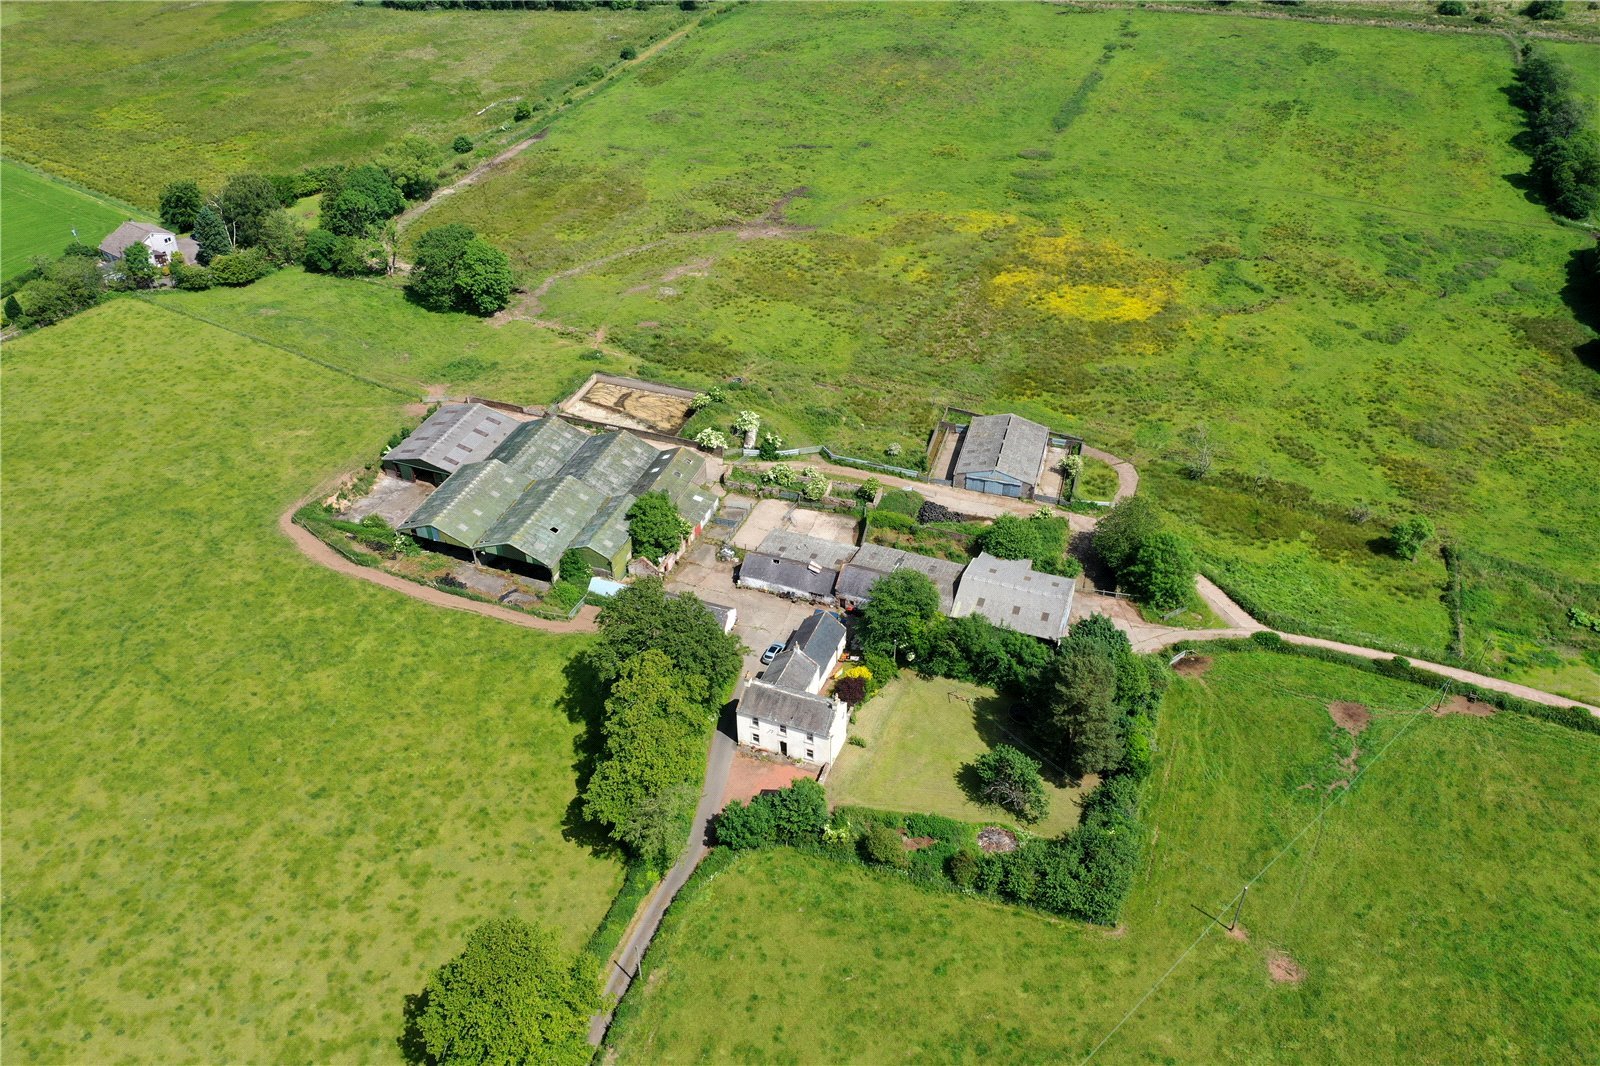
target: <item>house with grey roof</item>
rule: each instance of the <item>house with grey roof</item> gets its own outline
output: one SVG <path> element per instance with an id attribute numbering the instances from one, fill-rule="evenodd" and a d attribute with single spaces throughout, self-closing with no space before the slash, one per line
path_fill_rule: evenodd
<path id="1" fill-rule="evenodd" d="M 964 568 L 963 564 L 882 545 L 868 543 L 862 545 L 842 568 L 835 589 L 835 595 L 839 603 L 849 609 L 857 609 L 870 600 L 872 587 L 882 578 L 899 570 L 913 570 L 928 576 L 939 593 L 941 611 L 949 615 L 953 607 L 957 583 Z"/>
<path id="2" fill-rule="evenodd" d="M 820 694 L 844 653 L 846 628 L 834 614 L 816 610 L 797 628 L 784 649 L 758 679 L 747 682 L 735 710 L 739 743 L 804 762 L 828 764 L 836 759 L 846 740 L 849 712 L 843 701 Z"/>
<path id="3" fill-rule="evenodd" d="M 982 552 L 961 574 L 950 616 L 957 617 L 977 614 L 997 625 L 1051 641 L 1058 641 L 1066 635 L 1075 586 L 1074 579 L 1035 571 L 1030 560 L 1003 560 Z"/>
<path id="4" fill-rule="evenodd" d="M 182 253 L 185 263 L 194 264 L 198 261 L 199 246 L 192 238 L 179 236 L 159 226 L 129 220 L 121 224 L 99 244 L 99 250 L 103 258 L 112 262 L 122 259 L 131 245 L 141 242 L 149 249 L 152 261 L 159 266 L 171 265 L 173 253 Z"/>
<path id="5" fill-rule="evenodd" d="M 404 440 L 383 456 L 382 465 L 385 471 L 402 479 L 440 484 L 467 464 L 492 458 L 497 448 L 519 424 L 518 420 L 505 413 L 478 403 L 452 403 L 443 405 Z"/>
<path id="6" fill-rule="evenodd" d="M 839 571 L 816 564 L 796 561 L 757 552 L 749 552 L 741 563 L 736 574 L 736 584 L 740 587 L 750 588 L 827 603 L 834 603 L 834 591 Z"/>
<path id="7" fill-rule="evenodd" d="M 958 488 L 1030 500 L 1044 473 L 1051 434 L 1047 427 L 1014 414 L 974 416 L 965 429 L 951 470 L 952 484 Z"/>

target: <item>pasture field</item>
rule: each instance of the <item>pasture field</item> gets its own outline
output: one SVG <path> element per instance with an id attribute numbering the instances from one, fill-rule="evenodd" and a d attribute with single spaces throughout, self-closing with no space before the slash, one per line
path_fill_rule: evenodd
<path id="1" fill-rule="evenodd" d="M 329 572 L 303 558 L 275 526 L 278 516 L 323 479 L 371 457 L 403 419 L 402 398 L 148 303 L 125 297 L 4 346 L 4 544 L 4 906 L 5 1060 L 45 1062 L 397 1061 L 403 1002 L 482 919 L 511 913 L 554 924 L 574 949 L 588 938 L 621 881 L 622 868 L 573 816 L 582 722 L 566 707 L 564 671 L 584 639 L 541 634 L 438 608 Z"/>
<path id="2" fill-rule="evenodd" d="M 3 235 L 3 246 L 0 250 L 0 278 L 8 278 L 28 268 L 34 256 L 57 257 L 72 240 L 75 227 L 80 241 L 95 246 L 124 220 L 148 218 L 144 214 L 84 192 L 42 174 L 6 161 L 0 161 L 0 231 Z"/>
<path id="3" fill-rule="evenodd" d="M 975 824 L 1016 824 L 1015 816 L 998 807 L 972 801 L 962 786 L 959 775 L 963 767 L 998 743 L 1011 744 L 1041 760 L 1051 807 L 1046 819 L 1024 828 L 1041 836 L 1056 836 L 1078 824 L 1081 788 L 1059 787 L 1059 773 L 1038 753 L 1035 741 L 1013 717 L 1011 701 L 982 686 L 942 679 L 927 679 L 908 674 L 898 679 L 857 710 L 851 732 L 866 739 L 866 748 L 847 745 L 829 776 L 830 803 L 913 813 L 933 813 Z"/>
<path id="4" fill-rule="evenodd" d="M 1097 1062 L 1568 1062 L 1588 1058 L 1600 1037 L 1600 953 L 1590 932 L 1600 920 L 1600 875 L 1591 859 L 1600 837 L 1586 800 L 1600 784 L 1600 739 L 1514 715 L 1412 717 L 1433 693 L 1340 666 L 1266 653 L 1220 653 L 1204 676 L 1175 682 L 1162 713 L 1161 751 L 1144 810 L 1153 841 L 1118 930 L 1064 923 L 1002 905 L 919 889 L 887 875 L 781 849 L 744 855 L 671 912 L 611 1033 L 619 1062 L 1083 1061 L 1185 951 L 1193 949 L 1094 1056 Z M 1334 725 L 1327 703 L 1358 701 L 1374 716 L 1357 737 Z M 1251 887 L 1235 940 L 1208 915 L 1227 921 L 1240 886 L 1288 849 Z M 1302 982 L 1277 982 L 1267 968 L 1280 954 L 1302 969 Z M 1340 788 L 1353 747 L 1362 773 L 1347 793 Z"/>
<path id="5" fill-rule="evenodd" d="M 250 169 L 281 173 L 308 165 L 365 160 L 409 132 L 446 145 L 459 133 L 481 141 L 510 121 L 516 99 L 559 95 L 593 64 L 611 65 L 624 45 L 642 46 L 686 17 L 673 5 L 626 11 L 453 12 L 388 10 L 373 4 L 285 3 L 167 4 L 99 3 L 9 4 L 1 21 L 7 154 L 153 209 L 163 183 L 184 175 L 212 188 L 232 173 Z"/>
<path id="6" fill-rule="evenodd" d="M 1485 563 L 1465 646 L 1479 665 L 1513 674 L 1564 669 L 1572 695 L 1600 693 L 1600 640 L 1566 625 L 1566 605 L 1595 602 L 1593 560 L 1600 556 L 1600 383 L 1580 353 L 1595 337 L 1562 295 L 1590 238 L 1555 222 L 1519 188 L 1529 160 L 1512 144 L 1521 120 L 1506 98 L 1513 49 L 1503 37 L 1045 5 L 815 5 L 745 5 L 634 71 L 555 125 L 547 141 L 425 215 L 426 225 L 464 221 L 509 249 L 528 283 L 578 267 L 529 309 L 636 355 L 645 374 L 697 386 L 738 375 L 747 382 L 736 398 L 794 443 L 822 440 L 864 456 L 897 442 L 914 455 L 943 404 L 1023 412 L 1132 458 L 1217 572 L 1306 631 L 1444 657 L 1453 634 L 1439 558 L 1403 567 L 1385 553 L 1388 522 L 1421 511 Z M 1206 449 L 1215 459 L 1203 482 L 1177 476 L 1184 459 Z M 1505 576 L 1514 568 L 1539 594 L 1523 597 Z M 1564 44 L 1573 64 L 1600 50 Z M 1514 603 L 1508 619 L 1483 604 Z"/>

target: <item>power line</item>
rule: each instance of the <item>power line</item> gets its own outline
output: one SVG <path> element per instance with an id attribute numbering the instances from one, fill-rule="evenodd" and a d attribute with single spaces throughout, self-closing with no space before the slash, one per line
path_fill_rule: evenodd
<path id="1" fill-rule="evenodd" d="M 1219 909 L 1218 914 L 1241 900 L 1245 893 L 1254 885 L 1315 826 L 1320 825 L 1328 811 L 1351 792 L 1356 782 L 1368 772 L 1419 719 L 1441 704 L 1454 683 L 1452 679 L 1444 678 L 1432 694 L 1382 746 L 1368 763 L 1351 776 L 1348 787 L 1329 797 L 1314 815 L 1290 841 L 1286 844 Z M 1206 937 L 1217 922 L 1214 918 L 1208 920 L 1198 937 L 1185 949 L 1168 969 L 1150 986 L 1082 1060 L 1080 1066 L 1086 1066 L 1095 1056 Z M 1474 663 L 1482 656 L 1486 643 L 1473 658 Z"/>

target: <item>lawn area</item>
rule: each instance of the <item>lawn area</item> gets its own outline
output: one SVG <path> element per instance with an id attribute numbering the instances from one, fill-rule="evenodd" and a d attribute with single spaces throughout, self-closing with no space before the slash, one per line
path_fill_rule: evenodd
<path id="1" fill-rule="evenodd" d="M 893 442 L 916 454 L 942 405 L 1017 411 L 1079 434 L 1138 463 L 1147 489 L 1181 520 L 1214 571 L 1261 595 L 1286 626 L 1446 656 L 1451 634 L 1439 558 L 1404 567 L 1388 557 L 1382 538 L 1392 520 L 1419 511 L 1487 562 L 1478 601 L 1512 604 L 1510 612 L 1468 611 L 1468 648 L 1482 648 L 1480 665 L 1510 673 L 1571 667 L 1574 695 L 1600 691 L 1600 639 L 1566 626 L 1566 605 L 1598 605 L 1592 560 L 1600 557 L 1600 386 L 1577 352 L 1594 337 L 1563 296 L 1587 235 L 1556 223 L 1518 187 L 1530 161 L 1512 143 L 1523 118 L 1508 102 L 1512 50 L 1504 38 L 1260 19 L 1038 5 L 809 5 L 744 5 L 559 120 L 545 142 L 427 214 L 428 225 L 462 220 L 509 249 L 527 281 L 650 245 L 554 284 L 539 312 L 637 355 L 646 374 L 698 387 L 738 375 L 736 406 L 758 410 L 792 444 L 824 440 L 851 454 L 874 455 Z M 1177 475 L 1195 428 L 1206 430 L 1216 463 L 1199 483 Z M 1600 63 L 1596 46 L 1564 45 L 1569 63 Z M 1545 594 L 1521 598 L 1504 577 L 1513 570 Z"/>
<path id="2" fill-rule="evenodd" d="M 961 768 L 998 743 L 1008 743 L 1041 760 L 1046 776 L 1051 811 L 1042 822 L 1024 827 L 1042 836 L 1056 836 L 1078 824 L 1080 788 L 1059 787 L 1059 772 L 1037 752 L 1037 744 L 1013 715 L 1010 700 L 985 687 L 938 678 L 926 679 L 908 675 L 896 680 L 857 710 L 851 732 L 867 741 L 865 749 L 848 744 L 831 772 L 827 788 L 832 806 L 849 804 L 910 813 L 933 813 L 972 823 L 1016 823 L 1015 816 L 1000 808 L 972 801 L 958 781 Z"/>
<path id="3" fill-rule="evenodd" d="M 182 175 L 213 187 L 231 173 L 253 169 L 282 173 L 307 165 L 364 160 L 408 132 L 445 144 L 460 133 L 481 141 L 510 123 L 516 99 L 557 97 L 593 64 L 613 64 L 625 43 L 641 47 L 685 18 L 674 4 L 623 11 L 397 11 L 371 3 L 94 3 L 10 4 L 0 20 L 8 154 L 153 209 L 162 184 Z"/>
<path id="4" fill-rule="evenodd" d="M 1600 1041 L 1600 952 L 1591 933 L 1600 921 L 1600 832 L 1587 803 L 1600 784 L 1600 739 L 1505 713 L 1489 718 L 1411 716 L 1430 692 L 1340 666 L 1262 653 L 1226 653 L 1202 677 L 1177 681 L 1164 706 L 1159 759 L 1144 809 L 1155 839 L 1117 935 L 982 901 L 929 892 L 874 872 L 780 849 L 744 856 L 672 912 L 612 1032 L 619 1062 L 1080 1062 L 1132 1011 L 1095 1057 L 1102 1062 L 1566 1062 L 1586 1060 Z M 1329 718 L 1328 700 L 1361 701 L 1375 717 L 1354 741 Z M 1249 891 L 1238 941 L 1213 922 L 1243 884 L 1283 853 Z M 1275 983 L 1267 962 L 1278 952 L 1304 969 L 1303 984 Z M 1349 792 L 1333 789 L 1353 744 L 1363 773 Z M 1171 976 L 1139 1003 L 1175 962 Z M 782 935 L 751 935 L 755 925 Z"/>
<path id="5" fill-rule="evenodd" d="M 304 559 L 274 526 L 279 514 L 325 478 L 368 458 L 404 419 L 399 397 L 141 301 L 122 298 L 4 346 L 4 551 L 3 948 L 6 1022 L 0 1053 L 8 1062 L 396 1062 L 403 1002 L 482 919 L 511 913 L 553 924 L 573 948 L 588 938 L 621 881 L 621 863 L 590 848 L 586 828 L 571 818 L 581 724 L 567 713 L 563 672 L 584 638 L 557 638 L 438 608 L 330 572 Z"/>
<path id="6" fill-rule="evenodd" d="M 4 232 L 3 251 L 0 255 L 0 278 L 9 278 L 27 268 L 33 256 L 57 257 L 73 239 L 74 228 L 81 242 L 95 246 L 124 220 L 149 218 L 142 213 L 80 190 L 8 161 L 0 161 L 0 232 Z"/>

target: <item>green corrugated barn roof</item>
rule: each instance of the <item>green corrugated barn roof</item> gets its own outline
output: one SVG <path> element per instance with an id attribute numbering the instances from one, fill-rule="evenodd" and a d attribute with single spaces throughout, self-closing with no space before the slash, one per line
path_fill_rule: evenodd
<path id="1" fill-rule="evenodd" d="M 524 556 L 554 570 L 559 564 L 560 557 L 605 502 L 606 496 L 570 475 L 534 483 L 479 540 L 478 547 L 491 549 L 503 545 L 512 547 Z"/>
<path id="2" fill-rule="evenodd" d="M 627 432 L 595 434 L 584 442 L 560 472 L 564 475 L 574 477 L 608 497 L 619 496 L 631 490 L 634 484 L 659 456 L 660 450 Z"/>
<path id="3" fill-rule="evenodd" d="M 586 548 L 609 560 L 613 559 L 621 549 L 629 544 L 630 538 L 627 513 L 637 499 L 633 494 L 627 494 L 608 500 L 595 514 L 572 542 L 571 548 Z"/>
<path id="4" fill-rule="evenodd" d="M 451 542 L 470 548 L 494 525 L 519 497 L 528 484 L 528 479 L 512 471 L 503 463 L 493 459 L 463 465 L 424 501 L 399 528 L 408 531 L 431 526 Z"/>
<path id="5" fill-rule="evenodd" d="M 557 418 L 544 418 L 519 425 L 495 450 L 493 457 L 519 473 L 525 473 L 530 480 L 540 480 L 555 476 L 588 439 L 588 434 Z"/>
<path id="6" fill-rule="evenodd" d="M 632 492 L 636 496 L 652 491 L 664 492 L 685 519 L 693 523 L 702 522 L 711 500 L 711 493 L 698 483 L 704 468 L 703 459 L 688 448 L 676 448 L 661 452 L 635 483 Z"/>

